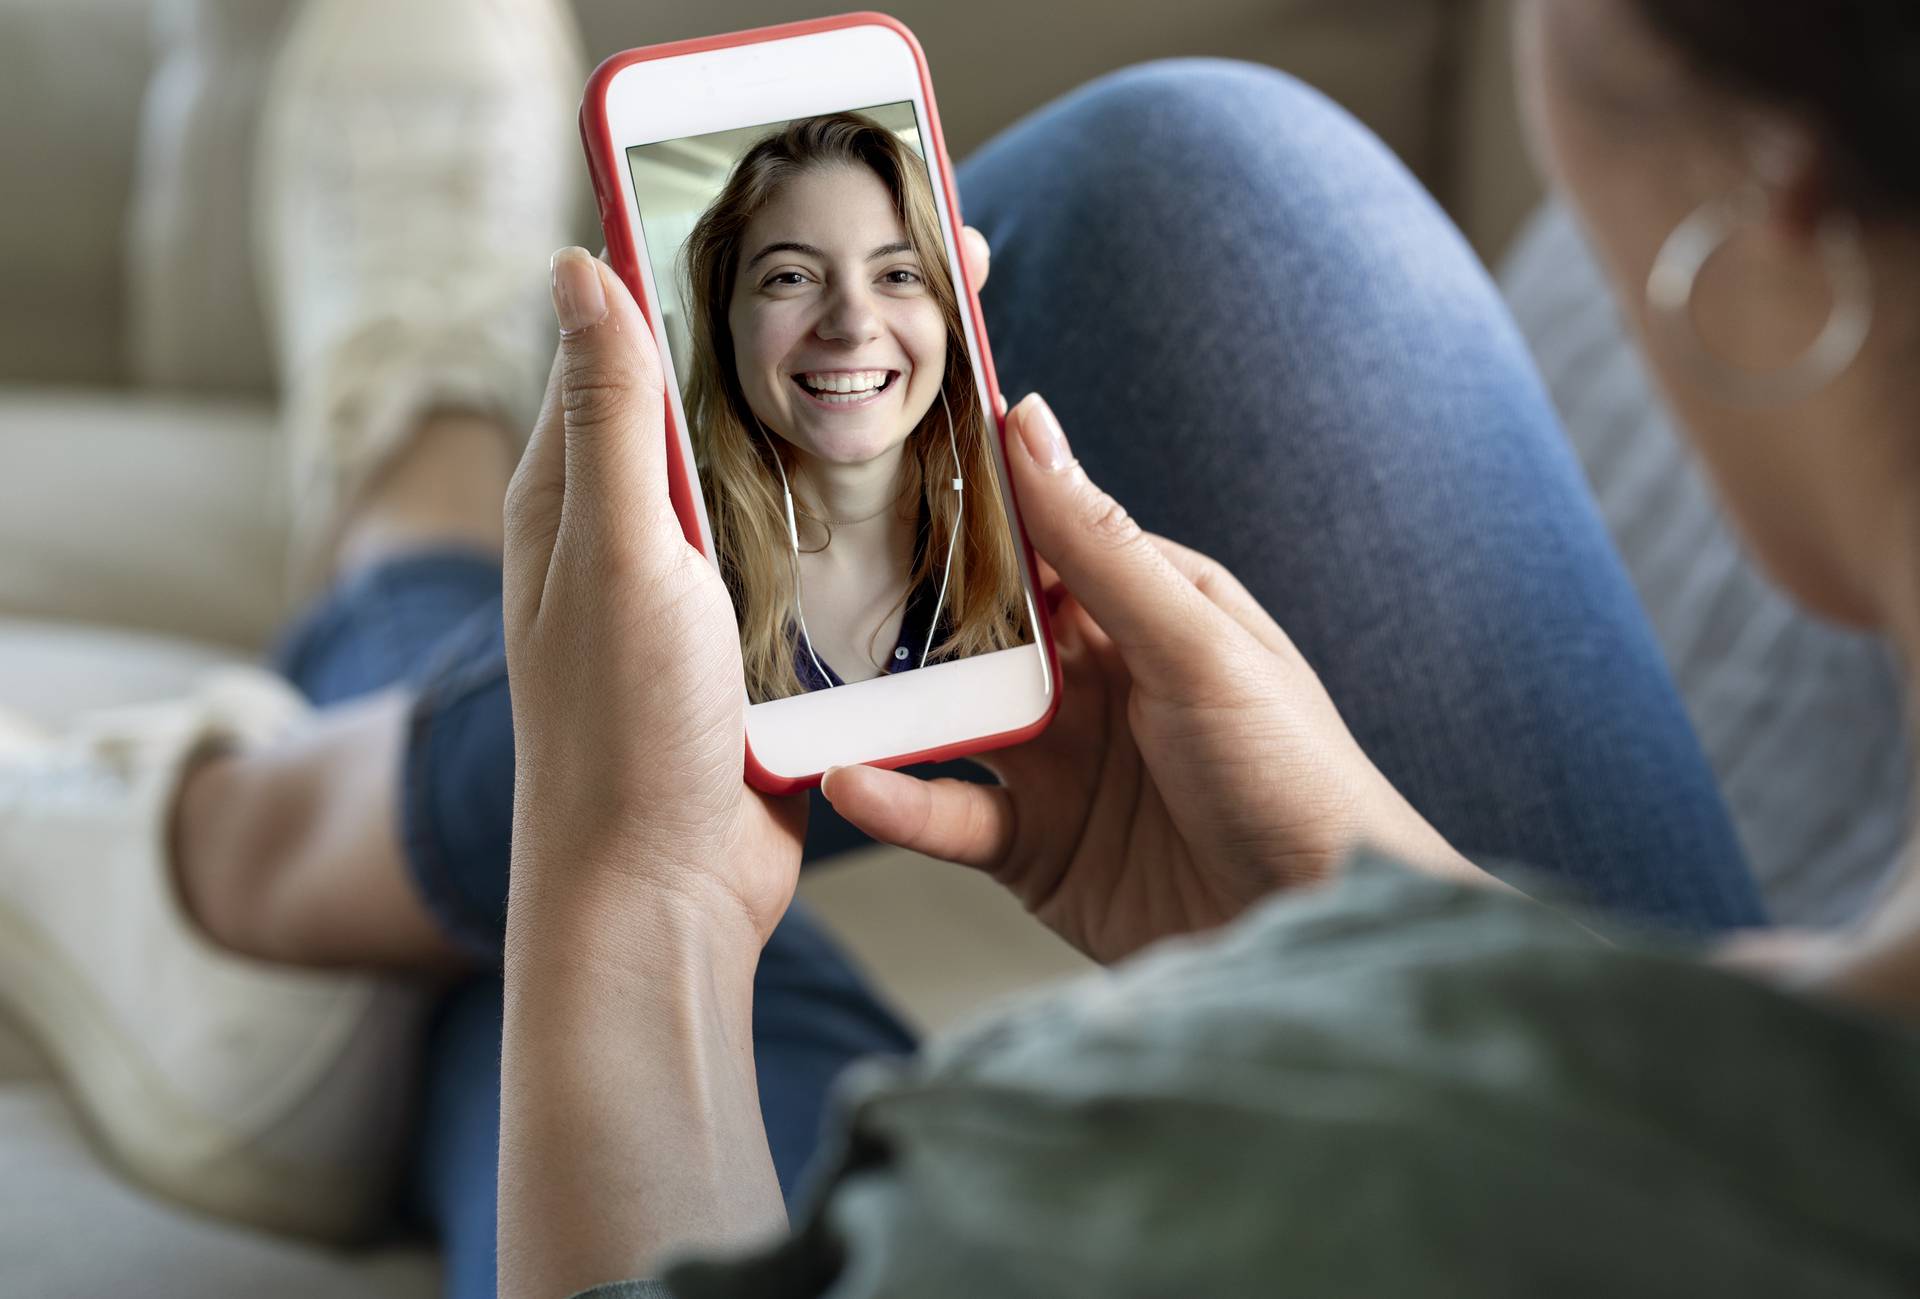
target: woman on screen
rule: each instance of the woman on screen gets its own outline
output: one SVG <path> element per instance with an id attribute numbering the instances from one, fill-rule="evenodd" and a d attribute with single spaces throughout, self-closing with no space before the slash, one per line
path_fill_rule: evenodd
<path id="1" fill-rule="evenodd" d="M 1031 635 L 1015 547 L 1004 509 L 928 174 L 923 162 L 897 135 L 858 113 L 842 113 L 793 121 L 746 152 L 689 237 L 685 257 L 692 348 L 684 401 L 715 544 L 738 614 L 750 699 L 759 702 L 1029 643 Z"/>

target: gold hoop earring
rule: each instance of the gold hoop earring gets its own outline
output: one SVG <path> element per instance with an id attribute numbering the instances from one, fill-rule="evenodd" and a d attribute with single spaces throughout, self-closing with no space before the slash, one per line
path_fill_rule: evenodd
<path id="1" fill-rule="evenodd" d="M 1863 352 L 1875 315 L 1872 278 L 1862 247 L 1858 220 L 1849 214 L 1835 213 L 1824 221 L 1817 240 L 1834 296 L 1833 309 L 1819 337 L 1799 359 L 1775 371 L 1761 371 L 1739 366 L 1713 351 L 1700 334 L 1692 310 L 1703 268 L 1744 228 L 1766 219 L 1770 204 L 1764 191 L 1755 185 L 1707 203 L 1681 223 L 1663 245 L 1649 277 L 1646 291 L 1653 325 L 1685 363 L 1692 377 L 1728 404 L 1747 407 L 1785 406 L 1808 398 L 1828 387 L 1850 368 Z"/>

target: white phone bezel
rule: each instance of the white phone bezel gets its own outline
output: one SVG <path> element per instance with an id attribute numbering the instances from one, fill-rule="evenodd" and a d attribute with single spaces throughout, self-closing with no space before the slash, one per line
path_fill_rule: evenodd
<path id="1" fill-rule="evenodd" d="M 933 188 L 949 264 L 958 270 L 959 256 L 944 176 L 946 161 L 934 146 L 918 62 L 906 39 L 888 26 L 866 24 L 632 63 L 610 78 L 603 101 L 620 203 L 648 300 L 660 301 L 636 201 L 628 151 L 631 147 L 754 125 L 904 101 L 913 103 L 923 155 L 934 174 Z M 1029 728 L 1047 714 L 1055 686 L 1029 575 L 1022 564 L 1022 580 L 1034 644 L 750 706 L 747 711 L 748 741 L 759 764 L 778 779 L 805 780 L 835 766 L 934 752 Z M 671 380 L 667 385 L 684 462 L 691 469 L 695 460 L 660 314 L 655 312 L 656 343 Z M 962 311 L 963 326 L 988 427 L 996 427 L 972 312 Z M 998 440 L 993 448 L 998 490 L 1011 518 L 1017 517 Z M 714 554 L 711 530 L 699 493 L 694 494 L 703 551 Z"/>

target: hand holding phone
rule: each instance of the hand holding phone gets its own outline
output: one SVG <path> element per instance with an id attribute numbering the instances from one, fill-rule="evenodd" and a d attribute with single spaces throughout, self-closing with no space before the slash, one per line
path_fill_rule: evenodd
<path id="1" fill-rule="evenodd" d="M 645 310 L 664 362 L 669 486 L 685 535 L 721 572 L 738 618 L 748 781 L 772 793 L 806 788 L 834 763 L 900 763 L 958 756 L 1032 738 L 1052 716 L 1058 675 L 1034 566 L 1006 470 L 995 383 L 924 57 L 906 29 L 879 14 L 859 14 L 629 52 L 604 63 L 591 80 L 581 116 L 611 262 Z"/>
<path id="2" fill-rule="evenodd" d="M 1320 883 L 1362 842 L 1461 881 L 1487 881 L 1406 802 L 1359 748 L 1312 669 L 1280 628 L 1230 573 L 1203 555 L 1144 532 L 1079 468 L 1045 402 L 1032 396 L 1010 412 L 1009 461 L 1040 557 L 1055 571 L 1048 586 L 1063 667 L 1063 698 L 1057 719 L 1042 736 L 980 759 L 1002 782 L 995 786 L 854 767 L 831 771 L 823 792 L 843 817 L 875 838 L 983 870 L 1014 892 L 1040 919 L 1094 960 L 1114 962 L 1159 939 L 1220 926 L 1274 890 Z"/>
<path id="3" fill-rule="evenodd" d="M 539 860 L 567 864 L 558 879 L 517 870 L 515 886 L 592 899 L 637 891 L 664 915 L 680 900 L 747 920 L 755 944 L 764 941 L 789 905 L 797 877 L 806 803 L 756 792 L 739 781 L 739 737 L 744 721 L 738 634 L 729 594 L 715 569 L 686 540 L 669 498 L 663 372 L 652 334 L 620 279 L 581 249 L 569 249 L 554 257 L 553 287 L 562 343 L 546 400 L 507 500 L 505 612 L 517 749 L 515 844 Z M 984 283 L 990 266 L 986 241 L 969 228 L 962 239 L 962 257 L 974 284 Z"/>

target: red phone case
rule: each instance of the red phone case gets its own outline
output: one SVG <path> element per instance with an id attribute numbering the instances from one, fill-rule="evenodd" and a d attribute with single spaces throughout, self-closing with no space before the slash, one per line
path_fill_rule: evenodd
<path id="1" fill-rule="evenodd" d="M 643 290 L 636 247 L 625 222 L 620 197 L 621 173 L 605 111 L 605 94 L 614 76 L 628 66 L 646 61 L 857 26 L 880 25 L 897 32 L 913 52 L 928 113 L 928 127 L 939 161 L 955 246 L 960 246 L 960 211 L 924 51 L 909 29 L 895 18 L 875 12 L 854 13 L 632 49 L 609 57 L 592 72 L 586 87 L 580 115 L 581 131 L 611 266 L 628 286 L 651 325 L 654 311 Z M 1024 742 L 1046 729 L 1058 707 L 1060 666 L 1050 627 L 1048 602 L 1040 598 L 1033 603 L 1038 622 L 1035 633 L 1049 660 L 1055 691 L 1043 716 L 1028 726 L 932 749 L 872 759 L 870 765 L 889 767 L 948 760 Z M 698 490 L 692 467 L 684 461 L 670 401 L 666 411 L 671 500 L 688 541 L 702 548 L 694 500 Z M 767 771 L 756 758 L 749 741 L 745 745 L 745 773 L 748 784 L 771 794 L 788 794 L 818 785 L 821 773 L 790 779 Z M 991 394 L 999 390 L 977 293 L 964 265 L 955 267 L 973 321 L 982 366 Z M 1033 591 L 1042 589 L 1035 557 L 1018 514 L 1016 499 L 1014 525 Z M 1005 421 L 995 410 L 995 427 L 1005 453 Z"/>

